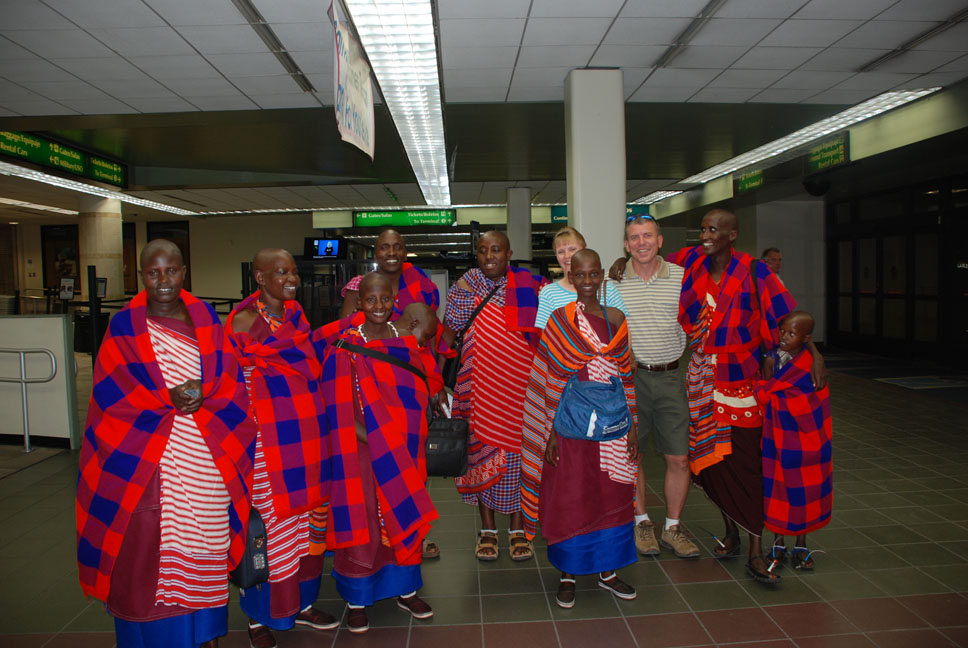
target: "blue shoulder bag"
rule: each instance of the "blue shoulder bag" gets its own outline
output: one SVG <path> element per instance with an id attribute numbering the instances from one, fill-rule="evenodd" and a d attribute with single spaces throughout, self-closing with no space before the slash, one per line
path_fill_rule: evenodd
<path id="1" fill-rule="evenodd" d="M 579 380 L 577 373 L 569 379 L 564 388 L 554 420 L 554 429 L 561 437 L 594 441 L 607 441 L 623 437 L 628 433 L 632 426 L 632 418 L 623 384 L 619 377 L 614 376 L 606 383 Z M 603 302 L 603 308 L 610 338 L 612 334 L 606 308 Z"/>

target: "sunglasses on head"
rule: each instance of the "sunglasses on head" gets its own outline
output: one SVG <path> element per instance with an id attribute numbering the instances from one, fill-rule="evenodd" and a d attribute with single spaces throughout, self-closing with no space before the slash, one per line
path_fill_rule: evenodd
<path id="1" fill-rule="evenodd" d="M 655 218 L 653 216 L 646 214 L 638 214 L 636 215 L 631 215 L 626 217 L 626 223 L 632 222 L 636 220 L 644 220 L 655 221 Z"/>

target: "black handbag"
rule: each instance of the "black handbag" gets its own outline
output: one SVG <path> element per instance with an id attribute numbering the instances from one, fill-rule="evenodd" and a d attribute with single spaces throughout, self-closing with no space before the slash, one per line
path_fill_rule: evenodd
<path id="1" fill-rule="evenodd" d="M 269 572 L 267 554 L 267 534 L 265 524 L 257 509 L 251 507 L 246 536 L 246 546 L 244 554 L 238 566 L 229 573 L 229 580 L 241 589 L 247 589 L 261 584 L 269 580 Z"/>
<path id="2" fill-rule="evenodd" d="M 429 405 L 426 413 L 428 422 L 428 435 L 426 443 L 426 464 L 428 477 L 455 477 L 465 475 L 468 464 L 468 441 L 469 425 L 466 420 L 435 416 Z M 429 393 L 429 385 L 425 373 L 413 365 L 394 356 L 344 341 L 339 339 L 335 346 L 354 352 L 394 364 L 415 374 L 425 382 Z"/>
<path id="3" fill-rule="evenodd" d="M 445 386 L 451 389 L 455 387 L 457 381 L 457 377 L 462 361 L 462 351 L 464 335 L 469 328 L 473 321 L 486 304 L 497 291 L 500 286 L 495 286 L 475 309 L 472 313 L 462 329 L 457 333 L 451 346 L 452 349 L 456 349 L 457 354 L 455 357 L 447 358 L 442 369 L 442 375 Z"/>

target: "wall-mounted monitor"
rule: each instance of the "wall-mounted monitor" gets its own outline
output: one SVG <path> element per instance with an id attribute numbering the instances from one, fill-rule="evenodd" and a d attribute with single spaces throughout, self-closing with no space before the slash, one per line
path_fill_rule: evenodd
<path id="1" fill-rule="evenodd" d="M 306 255 L 315 258 L 342 258 L 343 246 L 343 242 L 336 238 L 306 238 Z"/>

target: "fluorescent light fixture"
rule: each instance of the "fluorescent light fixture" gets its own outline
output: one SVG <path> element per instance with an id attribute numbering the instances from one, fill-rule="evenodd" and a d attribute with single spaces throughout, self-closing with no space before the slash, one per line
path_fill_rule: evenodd
<path id="1" fill-rule="evenodd" d="M 450 206 L 449 176 L 446 157 L 438 63 L 432 6 L 431 0 L 344 0 L 407 153 L 427 205 Z"/>
<path id="2" fill-rule="evenodd" d="M 655 191 L 634 201 L 634 204 L 651 204 L 682 193 L 682 191 Z"/>
<path id="3" fill-rule="evenodd" d="M 656 68 L 663 68 L 669 65 L 681 52 L 685 50 L 688 44 L 722 6 L 727 0 L 710 0 L 707 4 L 701 11 L 674 40 L 672 44 L 660 57 L 652 66 Z"/>
<path id="4" fill-rule="evenodd" d="M 709 168 L 700 173 L 681 180 L 682 183 L 691 183 L 700 184 L 753 165 L 770 166 L 799 155 L 810 145 L 832 134 L 847 128 L 852 125 L 898 107 L 941 89 L 940 86 L 922 89 L 896 91 L 884 93 L 832 116 Z"/>
<path id="5" fill-rule="evenodd" d="M 22 178 L 92 195 L 115 199 L 131 204 L 183 216 L 196 216 L 198 213 L 152 201 L 139 198 L 123 193 L 49 174 L 4 162 L 0 162 L 0 175 L 4 175 Z"/>
<path id="6" fill-rule="evenodd" d="M 47 211 L 64 215 L 76 216 L 80 212 L 45 205 L 41 205 L 24 201 L 16 200 L 8 198 L 0 197 L 0 203 L 17 207 L 42 211 Z"/>
<path id="7" fill-rule="evenodd" d="M 868 72 L 893 59 L 911 50 L 915 47 L 929 40 L 968 19 L 968 9 L 963 9 L 942 22 L 922 32 L 889 52 L 870 61 L 857 69 L 857 72 Z"/>
<path id="8" fill-rule="evenodd" d="M 17 221 L 9 221 L 8 224 L 11 225 L 19 225 L 19 222 Z"/>
<path id="9" fill-rule="evenodd" d="M 315 89 L 280 41 L 275 33 L 261 14 L 249 0 L 231 0 L 248 23 L 287 72 L 304 92 L 315 92 Z"/>

